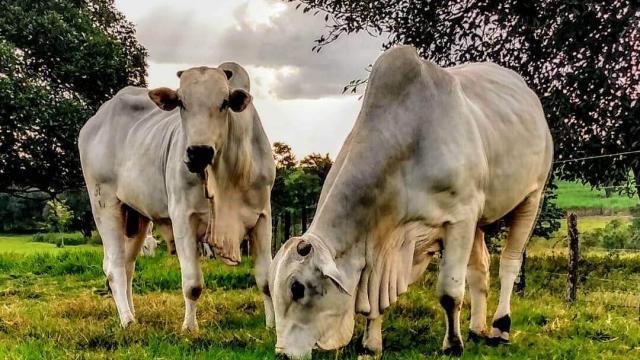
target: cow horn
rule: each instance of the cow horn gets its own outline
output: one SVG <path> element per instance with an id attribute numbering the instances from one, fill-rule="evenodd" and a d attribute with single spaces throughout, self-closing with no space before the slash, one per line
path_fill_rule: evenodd
<path id="1" fill-rule="evenodd" d="M 297 250 L 298 254 L 304 257 L 308 255 L 311 251 L 312 247 L 312 245 L 304 240 L 302 240 L 298 243 L 297 248 Z"/>

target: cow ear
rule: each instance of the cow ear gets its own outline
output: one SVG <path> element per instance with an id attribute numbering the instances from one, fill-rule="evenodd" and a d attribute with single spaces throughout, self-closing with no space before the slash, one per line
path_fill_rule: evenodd
<path id="1" fill-rule="evenodd" d="M 351 295 L 344 284 L 346 283 L 344 274 L 338 269 L 334 259 L 332 257 L 327 251 L 319 251 L 315 254 L 317 254 L 316 265 L 322 274 L 326 277 L 333 281 L 337 288 L 341 291 L 348 295 Z"/>
<path id="2" fill-rule="evenodd" d="M 165 87 L 161 87 L 161 88 L 150 90 L 148 94 L 149 98 L 161 109 L 166 111 L 170 111 L 176 108 L 180 104 L 180 100 L 176 91 Z"/>
<path id="3" fill-rule="evenodd" d="M 237 89 L 230 94 L 228 104 L 231 110 L 235 112 L 241 112 L 246 109 L 246 107 L 250 104 L 252 100 L 252 96 L 246 91 L 241 89 Z"/>

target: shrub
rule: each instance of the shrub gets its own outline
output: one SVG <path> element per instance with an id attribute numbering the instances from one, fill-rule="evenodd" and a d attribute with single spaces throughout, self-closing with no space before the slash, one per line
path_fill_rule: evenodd
<path id="1" fill-rule="evenodd" d="M 34 235 L 33 234 L 32 241 L 35 242 L 40 242 L 44 243 L 57 244 L 58 242 L 59 235 L 54 233 L 38 233 Z"/>
<path id="2" fill-rule="evenodd" d="M 47 233 L 38 233 L 32 236 L 32 242 L 38 242 L 54 244 L 58 247 L 71 246 L 86 244 L 89 240 L 77 234 L 69 234 Z"/>
<path id="3" fill-rule="evenodd" d="M 599 246 L 608 249 L 628 249 L 637 248 L 640 242 L 636 239 L 640 238 L 640 231 L 633 231 L 633 225 L 626 225 L 622 219 L 612 219 L 605 227 L 584 233 L 581 238 L 582 245 L 586 247 Z"/>
<path id="4" fill-rule="evenodd" d="M 633 215 L 633 219 L 631 224 L 630 229 L 632 233 L 632 237 L 629 240 L 627 246 L 631 249 L 640 249 L 640 205 L 631 208 L 631 214 Z"/>
<path id="5" fill-rule="evenodd" d="M 45 240 L 45 238 L 46 234 L 38 233 L 37 233 L 32 236 L 32 242 L 39 242 L 46 243 L 49 242 Z"/>
<path id="6" fill-rule="evenodd" d="M 100 235 L 98 231 L 93 231 L 91 236 L 86 243 L 96 245 L 100 245 L 102 244 L 102 240 Z"/>
<path id="7" fill-rule="evenodd" d="M 580 246 L 584 248 L 596 247 L 599 246 L 600 240 L 602 236 L 603 228 L 599 228 L 592 231 L 588 231 L 581 234 L 580 239 Z"/>

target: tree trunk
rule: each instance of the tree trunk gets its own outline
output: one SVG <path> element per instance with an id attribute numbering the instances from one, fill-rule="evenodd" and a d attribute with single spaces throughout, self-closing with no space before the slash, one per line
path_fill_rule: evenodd
<path id="1" fill-rule="evenodd" d="M 283 242 L 285 242 L 290 238 L 291 234 L 291 214 L 289 211 L 285 211 L 284 214 L 284 238 Z"/>
<path id="2" fill-rule="evenodd" d="M 307 207 L 305 206 L 303 206 L 301 210 L 301 229 L 303 234 L 306 232 L 307 228 Z"/>

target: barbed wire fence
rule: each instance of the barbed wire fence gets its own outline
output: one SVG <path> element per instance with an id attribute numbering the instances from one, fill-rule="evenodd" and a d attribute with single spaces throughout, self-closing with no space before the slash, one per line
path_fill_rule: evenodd
<path id="1" fill-rule="evenodd" d="M 596 281 L 612 284 L 620 280 L 597 277 L 590 273 L 582 273 L 580 267 L 581 262 L 580 253 L 580 235 L 578 229 L 578 216 L 572 212 L 566 216 L 567 228 L 567 236 L 566 234 L 568 256 L 567 271 L 562 273 L 552 272 L 545 273 L 549 282 L 551 278 L 566 279 L 566 289 L 565 300 L 568 306 L 578 303 L 583 303 L 603 305 L 610 308 L 635 309 L 637 313 L 637 320 L 640 321 L 640 292 L 618 291 L 610 291 L 606 293 L 618 295 L 616 302 L 605 302 L 588 298 L 587 290 L 580 294 L 580 285 L 585 284 L 589 281 Z M 553 164 L 560 164 L 572 162 L 586 161 L 596 159 L 620 157 L 640 154 L 640 150 L 598 155 L 577 158 L 555 160 Z M 609 254 L 640 254 L 640 249 L 609 248 L 589 246 L 588 251 L 597 251 Z M 521 271 L 516 282 L 516 288 L 520 295 L 524 293 L 526 272 L 525 274 L 526 251 L 525 250 Z M 597 187 L 602 190 L 615 189 L 627 189 L 634 190 L 635 184 L 628 183 L 623 185 L 610 185 Z M 640 275 L 627 280 L 640 286 Z M 536 221 L 557 221 L 561 219 L 539 218 Z M 634 303 L 628 299 L 636 299 Z"/>
<path id="2" fill-rule="evenodd" d="M 640 273 L 626 277 L 623 283 L 621 280 L 595 276 L 593 268 L 585 271 L 581 267 L 583 259 L 580 254 L 580 236 L 577 228 L 579 219 L 575 213 L 568 213 L 567 218 L 567 272 L 544 272 L 544 283 L 550 283 L 553 279 L 566 281 L 565 301 L 569 307 L 578 304 L 591 304 L 603 306 L 607 308 L 619 308 L 627 311 L 634 310 L 638 321 L 640 321 Z M 593 255 L 593 250 L 610 256 L 614 254 L 618 256 L 626 254 L 636 257 L 640 263 L 640 249 L 615 249 L 596 247 L 587 247 L 586 250 Z M 604 282 L 608 286 L 603 290 L 609 300 L 613 297 L 614 302 L 603 300 L 594 300 L 589 297 L 594 294 L 601 294 L 598 286 L 594 291 L 592 282 Z M 525 255 L 519 277 L 516 281 L 521 287 L 515 291 L 520 295 L 524 295 L 525 285 Z M 629 285 L 627 284 L 636 284 L 635 292 L 615 286 L 618 284 Z M 610 269 L 603 269 L 606 277 L 614 271 Z"/>

